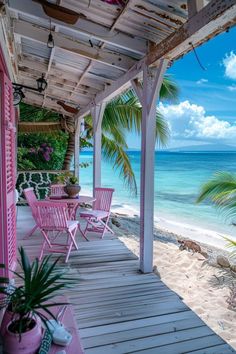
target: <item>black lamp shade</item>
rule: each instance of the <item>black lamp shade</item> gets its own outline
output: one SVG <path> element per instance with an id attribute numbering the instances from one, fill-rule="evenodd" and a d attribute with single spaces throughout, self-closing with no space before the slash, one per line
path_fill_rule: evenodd
<path id="1" fill-rule="evenodd" d="M 23 98 L 25 98 L 25 96 L 23 92 L 22 91 L 21 87 L 14 87 L 13 96 L 13 105 L 16 106 L 20 103 Z"/>
<path id="2" fill-rule="evenodd" d="M 47 47 L 50 48 L 54 48 L 54 43 L 53 36 L 50 32 L 48 36 Z"/>
<path id="3" fill-rule="evenodd" d="M 47 83 L 45 79 L 44 80 L 44 76 L 42 73 L 42 77 L 36 80 L 37 81 L 37 85 L 38 91 L 41 93 L 42 92 L 46 89 L 47 85 Z"/>

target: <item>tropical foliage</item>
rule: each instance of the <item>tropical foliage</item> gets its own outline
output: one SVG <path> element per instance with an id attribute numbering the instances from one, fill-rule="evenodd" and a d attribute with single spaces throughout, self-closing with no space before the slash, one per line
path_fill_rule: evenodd
<path id="1" fill-rule="evenodd" d="M 105 159 L 113 164 L 113 168 L 119 170 L 120 174 L 128 188 L 135 193 L 137 193 L 137 188 L 135 176 L 132 167 L 127 151 L 128 147 L 127 134 L 131 132 L 141 133 L 141 127 L 142 109 L 139 101 L 132 89 L 109 102 L 106 106 L 102 123 L 102 152 Z M 34 169 L 61 169 L 66 166 L 68 170 L 73 156 L 73 146 L 74 142 L 73 133 L 65 133 L 61 132 L 56 135 L 52 134 L 39 133 L 35 134 L 19 134 L 18 143 L 19 149 L 22 149 L 18 155 L 18 166 L 24 165 L 26 170 L 29 165 Z M 51 113 L 44 109 L 40 109 L 23 104 L 21 107 L 21 121 L 32 121 L 32 116 L 34 121 L 55 121 L 60 119 L 59 113 Z M 169 127 L 163 116 L 157 110 L 156 115 L 156 135 L 158 144 L 162 145 L 166 145 L 169 137 Z M 168 75 L 164 79 L 160 92 L 160 99 L 172 101 L 176 100 L 178 93 L 178 89 L 176 85 Z M 93 134 L 92 123 L 92 116 L 87 116 L 85 122 L 85 134 L 80 140 L 80 147 L 91 147 L 91 139 Z M 42 144 L 46 144 L 48 148 L 53 150 L 51 154 L 46 153 L 46 159 Z"/>
<path id="2" fill-rule="evenodd" d="M 64 159 L 66 151 L 67 145 L 67 134 L 61 131 L 53 134 L 49 133 L 32 133 L 28 134 L 24 133 L 18 133 L 18 169 L 23 170 L 58 170 L 62 169 Z"/>
<path id="3" fill-rule="evenodd" d="M 102 124 L 102 145 L 103 155 L 105 159 L 113 164 L 113 168 L 120 170 L 120 175 L 124 180 L 125 184 L 136 194 L 137 190 L 136 180 L 129 157 L 127 153 L 128 146 L 127 133 L 131 132 L 135 132 L 140 136 L 141 130 L 142 107 L 138 99 L 133 90 L 129 90 L 108 103 L 105 109 Z M 166 146 L 170 133 L 168 124 L 163 116 L 157 110 L 156 115 L 156 135 L 158 144 Z M 160 99 L 163 100 L 175 101 L 178 96 L 178 88 L 168 75 L 163 79 L 163 82 L 160 93 Z M 86 128 L 87 138 L 91 138 L 92 134 L 92 117 L 88 116 L 86 119 Z"/>
<path id="4" fill-rule="evenodd" d="M 211 201 L 221 212 L 226 219 L 234 220 L 236 216 L 236 174 L 228 172 L 217 172 L 213 177 L 202 186 L 200 193 L 197 200 L 197 203 L 201 202 L 207 199 Z"/>
<path id="5" fill-rule="evenodd" d="M 202 186 L 200 193 L 197 200 L 197 204 L 201 202 L 208 199 L 215 205 L 226 219 L 232 223 L 232 225 L 236 225 L 235 223 L 236 217 L 236 174 L 228 172 L 217 172 L 213 177 Z M 233 248 L 232 255 L 236 256 L 236 241 L 232 240 L 229 238 L 225 237 L 225 239 L 229 248 Z"/>

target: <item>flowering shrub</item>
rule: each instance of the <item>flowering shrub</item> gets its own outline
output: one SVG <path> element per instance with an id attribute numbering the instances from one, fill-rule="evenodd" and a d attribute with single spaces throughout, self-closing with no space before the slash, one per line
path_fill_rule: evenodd
<path id="1" fill-rule="evenodd" d="M 51 155 L 53 152 L 54 151 L 53 148 L 45 143 L 41 144 L 41 145 L 39 149 L 40 154 L 41 153 L 43 157 L 46 161 L 50 161 L 51 159 Z"/>
<path id="2" fill-rule="evenodd" d="M 42 156 L 45 161 L 49 161 L 51 160 L 51 156 L 54 150 L 51 146 L 46 143 L 42 143 L 39 148 L 31 148 L 29 149 L 29 153 L 32 154 Z"/>

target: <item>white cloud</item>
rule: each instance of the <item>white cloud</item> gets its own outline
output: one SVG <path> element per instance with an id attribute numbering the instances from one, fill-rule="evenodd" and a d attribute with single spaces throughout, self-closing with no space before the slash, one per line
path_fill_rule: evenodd
<path id="1" fill-rule="evenodd" d="M 236 91 L 236 85 L 233 84 L 233 85 L 227 87 L 229 91 Z"/>
<path id="2" fill-rule="evenodd" d="M 230 54 L 226 54 L 225 58 L 223 60 L 223 64 L 225 68 L 225 76 L 231 79 L 236 79 L 236 54 L 232 51 L 231 50 Z"/>
<path id="3" fill-rule="evenodd" d="M 164 116 L 168 120 L 172 134 L 173 139 L 202 140 L 208 142 L 218 140 L 222 142 L 235 142 L 236 136 L 236 123 L 234 126 L 227 121 L 218 119 L 215 115 L 207 115 L 204 107 L 192 104 L 188 101 L 184 101 L 176 105 L 163 105 L 161 102 L 159 106 L 160 111 Z"/>
<path id="4" fill-rule="evenodd" d="M 203 78 L 199 80 L 195 83 L 199 85 L 209 82 L 208 81 L 208 80 Z"/>

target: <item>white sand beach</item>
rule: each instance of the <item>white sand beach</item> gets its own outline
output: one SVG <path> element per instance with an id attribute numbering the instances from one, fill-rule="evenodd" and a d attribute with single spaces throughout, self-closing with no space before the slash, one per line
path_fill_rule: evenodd
<path id="1" fill-rule="evenodd" d="M 216 260 L 216 256 L 223 254 L 229 256 L 224 248 L 225 242 L 220 236 L 206 230 L 196 229 L 189 228 L 188 225 L 175 225 L 173 222 L 168 224 L 163 222 L 159 224 L 160 228 L 155 229 L 154 252 L 154 264 L 159 275 L 164 283 L 182 297 L 184 302 L 193 310 L 218 334 L 231 345 L 236 349 L 236 312 L 228 308 L 227 299 L 229 295 L 230 291 L 229 287 L 236 282 L 236 274 L 229 270 L 215 266 Z M 120 223 L 120 227 L 114 227 L 116 232 L 120 238 L 132 251 L 138 255 L 139 251 L 139 242 L 138 238 L 139 230 L 139 218 L 131 215 L 125 217 L 123 208 L 122 215 L 117 214 L 116 220 Z M 179 250 L 178 238 L 187 238 L 197 240 L 203 250 L 207 252 L 209 256 L 208 260 L 198 253 L 192 254 L 191 252 Z"/>

